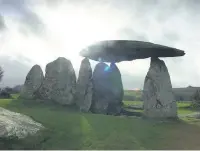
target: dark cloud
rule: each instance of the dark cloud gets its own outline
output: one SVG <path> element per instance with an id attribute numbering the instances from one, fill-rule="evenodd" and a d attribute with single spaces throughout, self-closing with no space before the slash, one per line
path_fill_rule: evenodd
<path id="1" fill-rule="evenodd" d="M 3 10 L 5 15 L 8 14 L 12 14 L 13 18 L 12 19 L 17 21 L 21 26 L 21 27 L 19 31 L 24 31 L 22 30 L 21 29 L 26 28 L 28 32 L 29 31 L 36 34 L 40 34 L 43 33 L 45 28 L 43 23 L 42 21 L 36 13 L 32 10 L 31 9 L 31 5 L 33 5 L 35 4 L 31 2 L 33 1 L 27 0 L 0 0 L 0 9 Z"/>

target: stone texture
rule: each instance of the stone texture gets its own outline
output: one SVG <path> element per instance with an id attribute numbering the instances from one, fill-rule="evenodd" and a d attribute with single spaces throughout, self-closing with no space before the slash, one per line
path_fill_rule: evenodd
<path id="1" fill-rule="evenodd" d="M 86 58 L 82 60 L 79 72 L 79 76 L 77 81 L 76 90 L 76 103 L 79 107 L 81 111 L 86 112 L 88 112 L 91 106 L 92 102 L 93 89 L 92 78 L 92 69 L 90 64 L 89 59 Z"/>
<path id="2" fill-rule="evenodd" d="M 44 128 L 41 124 L 34 121 L 29 117 L 15 112 L 12 112 L 3 108 L 0 107 L 0 137 L 6 138 L 7 137 L 18 137 L 19 139 L 24 138 L 29 135 L 33 135 L 39 131 L 40 130 Z"/>
<path id="3" fill-rule="evenodd" d="M 164 61 L 161 60 L 157 58 L 151 58 L 151 62 L 149 70 L 145 79 L 143 91 L 144 110 L 144 114 L 149 117 L 177 117 L 177 109 L 176 102 L 174 98 L 172 90 L 172 86 L 169 73 Z"/>
<path id="4" fill-rule="evenodd" d="M 89 46 L 85 49 L 83 49 L 80 53 L 80 55 L 96 61 L 109 62 L 114 62 L 129 61 L 137 59 L 142 59 L 152 57 L 171 57 L 184 56 L 185 52 L 181 50 L 179 50 L 175 48 L 169 47 L 148 42 L 141 41 L 125 40 L 107 40 L 103 41 L 100 41 Z"/>
<path id="5" fill-rule="evenodd" d="M 120 113 L 121 109 L 123 94 L 123 88 L 121 80 L 121 75 L 116 65 L 114 64 L 113 64 L 109 67 L 107 64 L 103 63 L 98 63 L 95 68 L 93 74 L 93 88 L 94 86 L 93 95 L 93 99 L 92 104 L 91 111 L 95 113 L 110 114 L 115 115 Z"/>
<path id="6" fill-rule="evenodd" d="M 34 99 L 35 95 L 35 93 L 41 85 L 43 81 L 44 77 L 43 72 L 40 66 L 38 65 L 34 65 L 29 72 L 26 77 L 25 83 L 24 84 L 22 88 L 20 93 L 20 97 L 26 99 Z"/>
<path id="7" fill-rule="evenodd" d="M 109 114 L 119 114 L 121 111 L 122 102 L 124 94 L 122 81 L 121 76 L 121 74 L 117 66 L 115 65 L 117 64 L 112 63 L 111 62 L 110 67 L 108 74 L 109 73 L 108 79 L 109 77 L 110 87 L 110 91 L 111 93 L 110 98 L 111 96 L 110 101 L 107 112 Z"/>
<path id="8" fill-rule="evenodd" d="M 39 89 L 37 93 L 39 99 L 50 100 L 52 100 L 59 103 L 59 104 L 66 105 L 70 105 L 74 103 L 74 99 L 76 84 L 76 77 L 75 72 L 71 63 L 72 62 L 66 59 L 67 58 L 60 57 L 59 58 L 52 62 L 46 65 L 46 71 L 45 78 L 42 85 Z"/>

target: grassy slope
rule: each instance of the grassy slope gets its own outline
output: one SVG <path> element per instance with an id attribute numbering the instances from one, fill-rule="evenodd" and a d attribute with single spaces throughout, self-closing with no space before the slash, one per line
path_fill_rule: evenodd
<path id="1" fill-rule="evenodd" d="M 23 149 L 93 149 L 199 149 L 200 147 L 199 141 L 200 137 L 200 120 L 186 119 L 179 121 L 167 121 L 169 122 L 148 120 L 130 117 L 128 118 L 102 115 L 86 114 L 82 114 L 76 111 L 76 109 L 64 107 L 53 104 L 47 104 L 24 102 L 20 100 L 3 99 L 5 100 L 0 100 L 0 106 L 7 108 L 11 110 L 23 113 L 30 116 L 35 120 L 42 123 L 48 130 L 47 130 L 40 135 L 18 142 L 9 142 L 10 144 L 14 144 L 12 148 Z M 180 104 L 181 107 L 185 106 L 185 104 Z"/>

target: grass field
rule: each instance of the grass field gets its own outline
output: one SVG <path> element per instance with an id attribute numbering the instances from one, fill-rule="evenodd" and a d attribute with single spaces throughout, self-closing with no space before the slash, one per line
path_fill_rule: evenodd
<path id="1" fill-rule="evenodd" d="M 124 95 L 134 96 L 137 97 L 141 97 L 142 93 L 142 91 L 141 90 L 135 91 L 137 90 L 124 90 Z"/>
<path id="2" fill-rule="evenodd" d="M 39 103 L 14 99 L 18 96 L 14 94 L 13 99 L 0 99 L 0 106 L 5 108 L 31 116 L 33 119 L 43 124 L 47 129 L 34 137 L 30 137 L 24 140 L 8 140 L 6 145 L 7 149 L 200 149 L 200 145 L 199 141 L 200 137 L 200 120 L 189 118 L 185 118 L 175 121 L 164 120 L 162 121 L 145 119 L 130 117 L 120 117 L 104 115 L 100 115 L 87 113 L 80 113 L 74 108 L 64 107 L 50 103 Z M 191 113 L 195 111 L 188 109 L 189 103 L 178 103 L 179 110 L 179 114 Z M 124 105 L 137 105 L 143 102 L 124 101 Z M 0 149 L 2 149 L 2 144 L 0 140 Z"/>

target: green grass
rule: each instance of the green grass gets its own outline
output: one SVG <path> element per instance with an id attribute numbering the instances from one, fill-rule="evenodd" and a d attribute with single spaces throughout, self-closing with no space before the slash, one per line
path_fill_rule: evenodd
<path id="1" fill-rule="evenodd" d="M 141 101 L 129 101 L 125 100 L 123 101 L 124 105 L 128 106 L 133 105 L 142 105 L 144 103 Z"/>
<path id="2" fill-rule="evenodd" d="M 191 102 L 177 102 L 178 111 L 178 115 L 182 115 L 189 114 L 196 112 L 196 111 L 190 108 Z M 144 103 L 141 101 L 123 101 L 125 107 L 132 106 L 137 105 L 135 106 L 139 105 L 141 105 Z M 142 110 L 133 110 L 136 111 L 142 112 Z M 133 111 L 130 109 L 125 109 L 128 111 Z"/>
<path id="3" fill-rule="evenodd" d="M 53 104 L 54 103 L 39 103 L 14 99 L 2 99 L 0 102 L 0 106 L 4 107 L 13 111 L 19 112 L 31 116 L 35 120 L 43 124 L 48 129 L 33 137 L 19 141 L 6 141 L 10 146 L 12 143 L 12 149 L 103 149 L 142 149 L 200 149 L 199 138 L 200 140 L 200 121 L 192 119 L 184 118 L 183 120 L 173 121 L 160 121 L 136 118 L 132 117 L 119 117 L 113 116 L 92 114 L 88 113 L 82 114 L 77 111 L 75 107 L 65 107 Z M 178 105 L 184 109 L 184 104 Z M 129 105 L 130 102 L 126 101 L 125 104 Z M 139 102 L 135 103 L 139 105 Z"/>
<path id="4" fill-rule="evenodd" d="M 133 96 L 137 97 L 141 97 L 142 91 L 138 90 L 139 91 L 133 90 L 124 90 L 124 95 Z"/>

